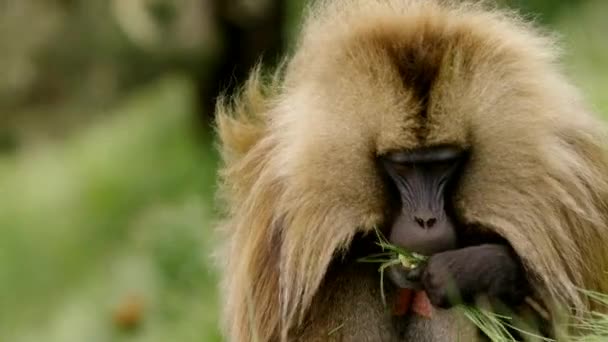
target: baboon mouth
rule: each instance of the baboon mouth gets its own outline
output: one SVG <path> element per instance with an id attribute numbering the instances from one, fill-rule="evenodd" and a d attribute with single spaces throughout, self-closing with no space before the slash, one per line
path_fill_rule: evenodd
<path id="1" fill-rule="evenodd" d="M 400 265 L 392 265 L 387 268 L 387 275 L 391 282 L 398 288 L 403 288 L 417 290 L 422 290 L 422 285 L 420 281 L 422 271 L 422 267 L 417 268 L 413 269 L 408 269 Z"/>
<path id="2" fill-rule="evenodd" d="M 553 338 L 551 320 L 551 316 L 547 309 L 546 303 L 539 297 L 530 295 L 525 298 L 523 303 L 515 307 L 503 308 L 501 310 L 507 310 L 504 314 L 509 317 L 512 313 L 520 319 L 529 320 L 530 326 L 536 329 L 536 334 L 545 338 Z M 393 285 L 399 289 L 409 289 L 415 291 L 425 291 L 424 287 L 421 280 L 421 275 L 424 269 L 424 264 L 419 268 L 411 270 L 399 265 L 392 265 L 386 269 L 387 275 Z M 524 340 L 519 331 L 514 330 L 508 332 L 514 337 L 516 341 Z M 478 333 L 489 338 L 482 330 L 478 328 Z"/>

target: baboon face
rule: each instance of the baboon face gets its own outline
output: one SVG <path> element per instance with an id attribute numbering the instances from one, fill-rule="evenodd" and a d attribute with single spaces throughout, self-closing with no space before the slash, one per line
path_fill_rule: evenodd
<path id="1" fill-rule="evenodd" d="M 430 21 L 412 30 L 405 22 L 386 20 L 381 28 L 360 26 L 358 30 L 336 40 L 327 56 L 296 59 L 292 67 L 305 65 L 309 73 L 300 77 L 292 98 L 293 108 L 307 108 L 306 115 L 289 116 L 289 143 L 302 159 L 293 162 L 297 183 L 309 185 L 303 192 L 318 187 L 340 195 L 350 210 L 369 218 L 370 211 L 377 210 L 378 223 L 391 243 L 409 251 L 429 256 L 473 244 L 462 233 L 473 220 L 461 223 L 462 209 L 475 190 L 476 175 L 482 173 L 486 184 L 505 185 L 499 173 L 486 172 L 494 168 L 504 170 L 530 162 L 531 154 L 515 151 L 509 156 L 517 162 L 505 169 L 501 160 L 491 154 L 503 147 L 519 149 L 522 142 L 534 144 L 513 134 L 501 134 L 527 125 L 525 134 L 534 135 L 540 126 L 528 125 L 526 115 L 532 114 L 528 108 L 516 114 L 521 116 L 499 125 L 492 117 L 497 113 L 509 113 L 521 107 L 518 91 L 526 89 L 513 66 L 500 62 L 504 51 L 494 50 L 482 55 L 477 51 L 488 49 L 491 41 L 478 40 L 475 50 L 457 44 L 470 38 L 464 29 L 450 32 Z M 387 274 L 398 287 L 410 287 L 411 273 L 394 265 Z M 480 238 L 477 244 L 500 241 L 499 234 L 491 233 L 490 239 Z M 319 195 L 314 199 L 320 202 L 333 203 Z M 500 73 L 501 78 L 486 78 L 493 73 Z M 480 58 L 490 59 L 480 63 L 476 63 Z"/>
<path id="2" fill-rule="evenodd" d="M 389 186 L 397 191 L 399 204 L 395 211 L 395 216 L 390 226 L 389 241 L 407 250 L 425 255 L 430 255 L 456 247 L 456 229 L 452 218 L 448 214 L 446 206 L 449 199 L 447 191 L 456 179 L 458 169 L 464 160 L 465 152 L 453 147 L 439 147 L 435 148 L 395 152 L 382 156 L 382 164 L 386 170 L 390 180 Z"/>
<path id="3" fill-rule="evenodd" d="M 387 153 L 381 157 L 381 165 L 387 174 L 387 187 L 392 190 L 392 201 L 393 215 L 387 229 L 389 242 L 408 251 L 430 256 L 437 253 L 456 248 L 457 244 L 457 231 L 454 221 L 449 212 L 450 195 L 449 190 L 455 183 L 466 155 L 464 151 L 456 147 L 448 146 Z M 391 266 L 388 271 L 389 278 L 399 287 L 407 287 L 416 286 L 416 280 L 411 271 L 398 266 Z"/>

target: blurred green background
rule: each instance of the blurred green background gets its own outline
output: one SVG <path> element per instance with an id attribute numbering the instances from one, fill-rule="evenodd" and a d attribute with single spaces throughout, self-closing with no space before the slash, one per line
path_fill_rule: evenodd
<path id="1" fill-rule="evenodd" d="M 302 0 L 61 0 L 0 0 L 0 255 L 0 341 L 90 342 L 101 341 L 221 341 L 218 325 L 217 271 L 213 269 L 210 253 L 215 243 L 211 225 L 218 214 L 213 202 L 217 156 L 213 146 L 212 113 L 213 99 L 221 89 L 230 89 L 241 82 L 248 69 L 262 55 L 270 64 L 290 44 L 303 5 Z M 566 70 L 587 95 L 600 114 L 608 114 L 608 1 L 502 0 L 504 4 L 518 8 L 561 35 L 565 48 Z"/>

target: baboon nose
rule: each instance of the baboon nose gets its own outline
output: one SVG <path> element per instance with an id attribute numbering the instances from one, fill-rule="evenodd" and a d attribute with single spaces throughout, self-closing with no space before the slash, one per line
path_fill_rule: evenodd
<path id="1" fill-rule="evenodd" d="M 417 224 L 422 228 L 429 229 L 427 228 L 431 228 L 436 224 L 437 220 L 436 218 L 432 217 L 428 218 L 428 217 L 415 216 L 414 219 Z"/>

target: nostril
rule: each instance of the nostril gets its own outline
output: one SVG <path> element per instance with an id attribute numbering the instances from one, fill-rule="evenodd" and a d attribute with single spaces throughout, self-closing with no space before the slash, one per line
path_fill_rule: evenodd
<path id="1" fill-rule="evenodd" d="M 419 226 L 422 228 L 431 228 L 436 224 L 437 220 L 436 218 L 423 219 L 423 218 L 415 216 L 414 219 L 418 226 Z"/>

